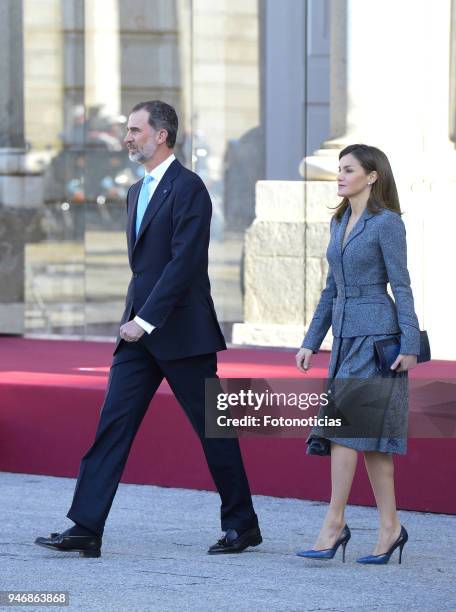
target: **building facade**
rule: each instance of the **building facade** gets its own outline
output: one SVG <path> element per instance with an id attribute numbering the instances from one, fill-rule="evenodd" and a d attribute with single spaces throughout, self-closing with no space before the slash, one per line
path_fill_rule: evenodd
<path id="1" fill-rule="evenodd" d="M 129 186 L 141 176 L 141 168 L 130 162 L 122 144 L 129 109 L 140 100 L 160 98 L 176 106 L 180 119 L 176 156 L 203 177 L 212 197 L 213 209 L 210 273 L 215 304 L 228 342 L 238 345 L 297 347 L 310 321 L 326 276 L 326 251 L 331 210 L 338 203 L 335 180 L 340 149 L 348 143 L 363 142 L 380 147 L 389 155 L 399 189 L 409 248 L 408 262 L 420 325 L 429 332 L 434 358 L 456 359 L 456 341 L 450 315 L 454 301 L 454 285 L 447 280 L 452 258 L 456 187 L 455 121 L 456 113 L 456 3 L 451 0 L 383 0 L 65 0 L 2 0 L 0 7 L 0 66 L 3 86 L 0 91 L 0 333 L 109 338 L 116 336 L 129 277 L 125 235 L 125 196 Z M 322 347 L 330 348 L 330 333 Z"/>

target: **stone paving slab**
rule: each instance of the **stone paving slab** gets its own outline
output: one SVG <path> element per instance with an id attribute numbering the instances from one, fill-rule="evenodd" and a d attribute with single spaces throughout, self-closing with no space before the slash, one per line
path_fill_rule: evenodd
<path id="1" fill-rule="evenodd" d="M 264 543 L 239 555 L 209 556 L 205 550 L 220 536 L 218 495 L 210 492 L 121 484 L 106 526 L 101 559 L 83 559 L 76 554 L 55 553 L 33 545 L 34 537 L 65 529 L 72 524 L 65 516 L 72 497 L 75 480 L 32 475 L 0 473 L 2 519 L 0 523 L 0 590 L 69 591 L 70 607 L 18 607 L 1 609 L 135 612 L 202 611 L 364 611 L 420 610 L 437 612 L 456 609 L 456 516 L 401 511 L 401 520 L 409 531 L 410 539 L 404 550 L 402 566 L 397 564 L 397 552 L 388 566 L 367 567 L 356 564 L 356 557 L 371 552 L 376 540 L 377 515 L 375 509 L 349 506 L 347 520 L 353 537 L 347 547 L 347 564 L 342 564 L 340 550 L 334 560 L 313 562 L 294 556 L 297 549 L 311 547 L 325 511 L 325 503 L 255 496 L 255 507 L 260 520 Z"/>

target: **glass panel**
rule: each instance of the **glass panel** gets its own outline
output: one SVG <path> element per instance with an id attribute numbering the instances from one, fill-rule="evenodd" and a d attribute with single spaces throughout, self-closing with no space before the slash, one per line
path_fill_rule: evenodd
<path id="1" fill-rule="evenodd" d="M 85 230 L 85 242 L 86 334 L 93 336 L 116 336 L 123 309 L 126 292 L 131 273 L 128 263 L 125 229 L 126 221 L 125 199 L 129 186 L 143 176 L 142 166 L 129 160 L 123 141 L 128 113 L 137 102 L 153 99 L 163 99 L 176 107 L 180 121 L 176 155 L 185 165 L 190 165 L 191 138 L 190 113 L 191 3 L 186 0 L 130 0 L 124 3 L 113 0 L 86 0 L 86 108 L 87 126 L 85 180 L 87 208 Z"/>
<path id="2" fill-rule="evenodd" d="M 227 341 L 231 341 L 232 324 L 243 320 L 243 256 L 244 234 L 254 217 L 255 195 L 255 182 L 263 176 L 263 147 L 260 123 L 259 64 L 259 35 L 258 4 L 257 0 L 193 0 L 193 102 L 194 132 L 193 151 L 194 169 L 204 180 L 212 197 L 213 213 L 210 258 L 210 274 L 214 301 Z"/>
<path id="3" fill-rule="evenodd" d="M 214 209 L 210 255 L 210 270 L 215 304 L 228 342 L 242 345 L 297 346 L 304 330 L 305 260 L 305 191 L 299 167 L 307 149 L 307 124 L 312 125 L 311 144 L 320 140 L 325 129 L 324 107 L 314 86 L 312 107 L 307 110 L 306 35 L 307 2 L 257 0 L 193 0 L 194 68 L 193 72 L 194 154 L 195 170 L 204 178 L 212 197 Z M 313 53 L 317 59 L 322 56 L 322 44 L 318 33 Z M 312 66 L 315 72 L 319 60 L 315 59 Z"/>
<path id="4" fill-rule="evenodd" d="M 27 145 L 27 171 L 37 173 L 43 190 L 42 202 L 34 210 L 34 223 L 27 234 L 27 243 L 25 247 L 25 332 L 33 333 L 76 335 L 84 333 L 84 224 L 85 192 L 83 176 L 85 140 L 84 93 L 84 5 L 82 0 L 47 0 L 37 3 L 32 0 L 24 0 L 24 85 L 25 137 Z"/>

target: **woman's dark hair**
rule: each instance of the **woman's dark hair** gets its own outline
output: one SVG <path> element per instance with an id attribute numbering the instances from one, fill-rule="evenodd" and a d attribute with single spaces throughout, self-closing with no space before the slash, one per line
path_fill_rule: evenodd
<path id="1" fill-rule="evenodd" d="M 349 154 L 353 155 L 358 161 L 367 174 L 373 171 L 377 172 L 378 177 L 372 186 L 370 195 L 367 204 L 369 211 L 376 214 L 385 207 L 402 215 L 398 194 L 392 170 L 387 156 L 379 149 L 375 147 L 363 144 L 354 144 L 346 147 L 339 153 L 339 160 L 343 157 Z M 349 204 L 348 198 L 343 198 L 342 202 L 335 208 L 335 211 L 334 216 L 339 222 Z"/>
<path id="2" fill-rule="evenodd" d="M 175 109 L 170 105 L 159 100 L 154 100 L 137 103 L 133 108 L 131 112 L 136 112 L 143 109 L 149 113 L 148 123 L 156 130 L 163 129 L 167 130 L 167 136 L 166 143 L 169 148 L 173 148 L 175 145 L 178 127 L 178 118 Z"/>

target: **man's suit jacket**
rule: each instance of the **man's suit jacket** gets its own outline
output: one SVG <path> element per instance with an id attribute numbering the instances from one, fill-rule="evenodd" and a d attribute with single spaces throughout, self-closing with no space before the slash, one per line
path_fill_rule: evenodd
<path id="1" fill-rule="evenodd" d="M 210 283 L 208 275 L 208 250 L 212 209 L 211 199 L 203 182 L 198 176 L 174 160 L 159 183 L 145 212 L 138 235 L 135 240 L 136 210 L 142 179 L 131 186 L 127 195 L 127 237 L 129 262 L 132 274 L 127 293 L 125 310 L 120 324 L 126 323 L 136 315 L 156 327 L 149 336 L 146 332 L 141 340 L 155 357 L 162 360 L 177 359 L 214 352 L 226 349 L 225 341 L 219 325 L 210 292 Z M 122 341 L 118 337 L 114 354 Z"/>
<path id="2" fill-rule="evenodd" d="M 339 222 L 333 216 L 330 227 L 330 239 L 326 254 L 329 265 L 326 283 L 311 323 L 303 341 L 302 346 L 317 352 L 330 326 L 334 337 L 350 337 L 381 334 L 400 334 L 401 340 L 400 353 L 419 355 L 419 324 L 414 308 L 414 302 L 407 265 L 406 231 L 401 215 L 388 209 L 382 209 L 377 215 L 366 208 L 350 232 L 344 246 L 342 242 L 351 212 L 350 204 Z M 389 281 L 394 299 L 385 291 Z"/>

